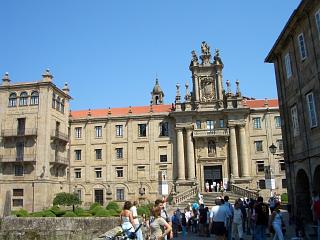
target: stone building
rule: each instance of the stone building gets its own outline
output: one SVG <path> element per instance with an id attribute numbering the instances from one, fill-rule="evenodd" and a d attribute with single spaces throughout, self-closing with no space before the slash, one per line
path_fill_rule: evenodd
<path id="1" fill-rule="evenodd" d="M 320 2 L 315 0 L 303 0 L 292 14 L 268 55 L 265 61 L 270 63 L 274 63 L 281 114 L 284 122 L 282 126 L 282 130 L 284 138 L 284 158 L 286 162 L 288 185 L 289 200 L 293 207 L 295 214 L 302 214 L 311 220 L 310 200 L 313 192 L 320 192 L 320 148 L 319 107 L 320 53 Z"/>
<path id="2" fill-rule="evenodd" d="M 222 72 L 224 66 L 217 49 L 212 60 L 210 47 L 203 41 L 199 60 L 195 51 L 192 51 L 192 58 L 189 68 L 192 74 L 192 90 L 186 82 L 183 97 L 178 83 L 176 87 L 175 104 L 165 104 L 163 92 L 157 79 L 151 94 L 150 106 L 129 106 L 131 107 L 73 111 L 69 112 L 69 90 L 66 85 L 61 91 L 52 82 L 51 74 L 46 72 L 42 81 L 31 83 L 10 84 L 9 75 L 5 74 L 0 90 L 1 103 L 0 122 L 1 126 L 0 175 L 1 206 L 38 210 L 50 205 L 55 194 L 61 191 L 76 192 L 85 206 L 97 201 L 104 205 L 110 200 L 153 200 L 161 195 L 180 194 L 196 187 L 203 191 L 206 182 L 228 187 L 232 184 L 245 188 L 259 190 L 262 195 L 270 196 L 270 190 L 266 189 L 265 172 L 271 169 L 275 184 L 273 191 L 279 193 L 286 192 L 286 181 L 284 169 L 284 162 L 280 154 L 271 154 L 268 147 L 274 143 L 278 148 L 278 153 L 282 153 L 281 122 L 277 100 L 255 100 L 242 96 L 239 81 L 235 82 L 236 92 L 232 93 L 230 81 L 226 81 L 226 90 L 223 86 Z M 20 121 L 24 121 L 25 130 L 21 135 L 19 131 Z M 36 102 L 33 97 L 35 91 L 39 95 Z M 32 154 L 33 158 L 27 158 L 28 153 Z M 29 134 L 28 129 L 36 129 Z"/>

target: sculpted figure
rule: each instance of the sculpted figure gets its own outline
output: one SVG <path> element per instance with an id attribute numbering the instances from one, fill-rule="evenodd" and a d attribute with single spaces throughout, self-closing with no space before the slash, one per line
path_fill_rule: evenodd
<path id="1" fill-rule="evenodd" d="M 192 61 L 193 65 L 197 65 L 198 63 L 198 58 L 195 51 L 194 50 L 190 53 L 192 53 Z"/>
<path id="2" fill-rule="evenodd" d="M 201 50 L 203 55 L 209 55 L 210 53 L 210 48 L 204 40 L 201 45 Z"/>

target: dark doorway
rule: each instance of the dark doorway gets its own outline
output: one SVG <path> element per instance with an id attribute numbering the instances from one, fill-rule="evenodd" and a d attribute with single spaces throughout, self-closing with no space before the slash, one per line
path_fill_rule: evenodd
<path id="1" fill-rule="evenodd" d="M 100 204 L 102 207 L 104 203 L 103 198 L 103 190 L 101 189 L 96 189 L 94 190 L 95 196 L 95 202 Z"/>
<path id="2" fill-rule="evenodd" d="M 222 166 L 220 165 L 216 165 L 218 166 L 204 166 L 204 183 L 208 182 L 209 184 L 209 191 L 211 192 L 215 192 L 220 191 L 220 190 L 222 183 Z"/>
<path id="3" fill-rule="evenodd" d="M 309 222 L 312 221 L 312 213 L 310 207 L 310 188 L 308 176 L 304 170 L 300 169 L 297 174 L 296 179 L 296 192 L 295 196 L 296 206 L 296 216 L 299 217 L 303 217 L 305 221 Z"/>

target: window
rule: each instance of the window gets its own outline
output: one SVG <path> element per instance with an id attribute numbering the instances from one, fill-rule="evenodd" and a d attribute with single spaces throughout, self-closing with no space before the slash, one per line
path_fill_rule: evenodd
<path id="1" fill-rule="evenodd" d="M 282 188 L 287 188 L 287 179 L 282 179 Z"/>
<path id="2" fill-rule="evenodd" d="M 121 178 L 123 177 L 123 167 L 116 167 L 116 177 Z"/>
<path id="3" fill-rule="evenodd" d="M 24 196 L 24 189 L 13 189 L 13 197 L 17 197 Z"/>
<path id="4" fill-rule="evenodd" d="M 258 184 L 260 189 L 266 189 L 265 180 L 259 180 Z"/>
<path id="5" fill-rule="evenodd" d="M 225 126 L 224 119 L 220 119 L 219 122 L 219 128 L 224 128 Z"/>
<path id="6" fill-rule="evenodd" d="M 256 161 L 257 172 L 259 173 L 263 172 L 261 173 L 264 173 L 264 161 Z"/>
<path id="7" fill-rule="evenodd" d="M 81 150 L 75 150 L 75 160 L 81 160 Z"/>
<path id="8" fill-rule="evenodd" d="M 201 129 L 201 120 L 196 120 L 196 129 Z"/>
<path id="9" fill-rule="evenodd" d="M 260 152 L 263 151 L 262 141 L 255 141 L 254 144 L 255 144 L 255 148 L 256 152 Z"/>
<path id="10" fill-rule="evenodd" d="M 118 137 L 122 137 L 123 135 L 123 125 L 116 125 L 116 136 Z"/>
<path id="11" fill-rule="evenodd" d="M 167 155 L 160 155 L 160 162 L 167 162 Z"/>
<path id="12" fill-rule="evenodd" d="M 259 117 L 255 117 L 257 118 L 253 118 L 253 128 L 257 129 L 261 129 L 261 118 Z"/>
<path id="13" fill-rule="evenodd" d="M 82 193 L 81 189 L 75 189 L 74 194 L 75 192 L 75 194 L 81 202 L 82 198 Z"/>
<path id="14" fill-rule="evenodd" d="M 79 138 L 77 139 L 81 138 L 82 132 L 82 128 L 80 127 L 76 127 L 75 130 L 75 138 Z"/>
<path id="15" fill-rule="evenodd" d="M 61 112 L 64 113 L 65 104 L 65 100 L 63 98 L 61 101 Z"/>
<path id="16" fill-rule="evenodd" d="M 123 157 L 123 148 L 116 148 L 116 158 L 118 159 L 122 159 Z"/>
<path id="17" fill-rule="evenodd" d="M 285 161 L 283 160 L 279 160 L 280 170 L 281 171 L 285 171 L 286 167 L 285 169 Z"/>
<path id="18" fill-rule="evenodd" d="M 30 105 L 38 105 L 39 103 L 39 93 L 37 91 L 33 91 L 31 94 Z"/>
<path id="19" fill-rule="evenodd" d="M 281 128 L 281 120 L 280 116 L 275 116 L 274 118 L 275 124 L 275 128 Z"/>
<path id="20" fill-rule="evenodd" d="M 60 111 L 60 105 L 61 107 L 60 102 L 60 97 L 58 96 L 56 100 L 56 110 L 59 111 Z"/>
<path id="21" fill-rule="evenodd" d="M 276 141 L 277 143 L 277 150 L 279 151 L 283 151 L 283 141 L 284 140 L 280 139 Z"/>
<path id="22" fill-rule="evenodd" d="M 291 106 L 291 117 L 292 121 L 293 135 L 296 136 L 300 135 L 299 125 L 298 118 L 297 107 L 295 104 L 292 108 Z"/>
<path id="23" fill-rule="evenodd" d="M 137 171 L 145 171 L 145 166 L 137 166 Z"/>
<path id="24" fill-rule="evenodd" d="M 21 106 L 27 106 L 28 104 L 28 96 L 26 92 L 22 92 L 20 95 L 19 104 Z"/>
<path id="25" fill-rule="evenodd" d="M 138 136 L 141 137 L 146 137 L 146 124 L 138 124 Z"/>
<path id="26" fill-rule="evenodd" d="M 80 168 L 76 168 L 74 171 L 75 175 L 75 178 L 79 178 L 77 179 L 81 178 L 81 169 Z"/>
<path id="27" fill-rule="evenodd" d="M 316 12 L 315 16 L 316 24 L 318 32 L 319 40 L 320 38 L 320 9 Z"/>
<path id="28" fill-rule="evenodd" d="M 315 107 L 314 96 L 312 92 L 306 95 L 307 105 L 308 105 L 309 119 L 310 126 L 311 128 L 313 127 L 317 127 L 317 116 Z"/>
<path id="29" fill-rule="evenodd" d="M 102 136 L 102 126 L 96 126 L 95 129 L 96 138 L 101 138 Z"/>
<path id="30" fill-rule="evenodd" d="M 211 130 L 214 129 L 214 121 L 212 120 L 207 120 L 206 125 L 207 123 L 207 129 Z"/>
<path id="31" fill-rule="evenodd" d="M 116 200 L 121 201 L 123 201 L 125 199 L 124 196 L 124 189 L 116 189 Z"/>
<path id="32" fill-rule="evenodd" d="M 103 190 L 101 189 L 96 189 L 95 188 L 94 193 L 95 202 L 100 204 L 102 207 L 104 203 Z"/>
<path id="33" fill-rule="evenodd" d="M 102 160 L 102 149 L 95 149 L 95 152 L 96 160 Z"/>
<path id="34" fill-rule="evenodd" d="M 307 57 L 307 53 L 305 43 L 304 37 L 303 33 L 302 33 L 298 35 L 298 41 L 300 53 L 300 56 L 302 61 L 306 59 Z"/>
<path id="35" fill-rule="evenodd" d="M 54 108 L 55 110 L 56 104 L 56 96 L 54 92 L 52 95 L 52 108 Z"/>
<path id="36" fill-rule="evenodd" d="M 289 53 L 287 53 L 284 58 L 285 64 L 286 76 L 288 80 L 292 75 L 291 61 Z"/>
<path id="37" fill-rule="evenodd" d="M 15 207 L 23 207 L 23 199 L 12 199 L 12 206 Z"/>
<path id="38" fill-rule="evenodd" d="M 95 168 L 95 177 L 98 178 L 102 178 L 102 168 Z"/>
<path id="39" fill-rule="evenodd" d="M 160 136 L 169 136 L 169 126 L 168 122 L 164 122 L 160 123 Z"/>
<path id="40" fill-rule="evenodd" d="M 17 101 L 17 97 L 16 93 L 11 93 L 9 97 L 9 105 L 7 106 L 12 107 L 16 107 Z"/>
<path id="41" fill-rule="evenodd" d="M 16 165 L 15 164 L 14 169 L 15 176 L 23 176 L 24 172 L 23 166 L 21 165 Z"/>

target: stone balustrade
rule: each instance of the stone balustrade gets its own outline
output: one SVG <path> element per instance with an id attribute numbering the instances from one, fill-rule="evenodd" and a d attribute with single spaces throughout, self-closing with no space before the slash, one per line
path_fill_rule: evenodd
<path id="1" fill-rule="evenodd" d="M 193 130 L 193 137 L 207 137 L 224 136 L 229 136 L 229 129 L 227 128 L 218 128 L 216 129 L 197 129 Z"/>

